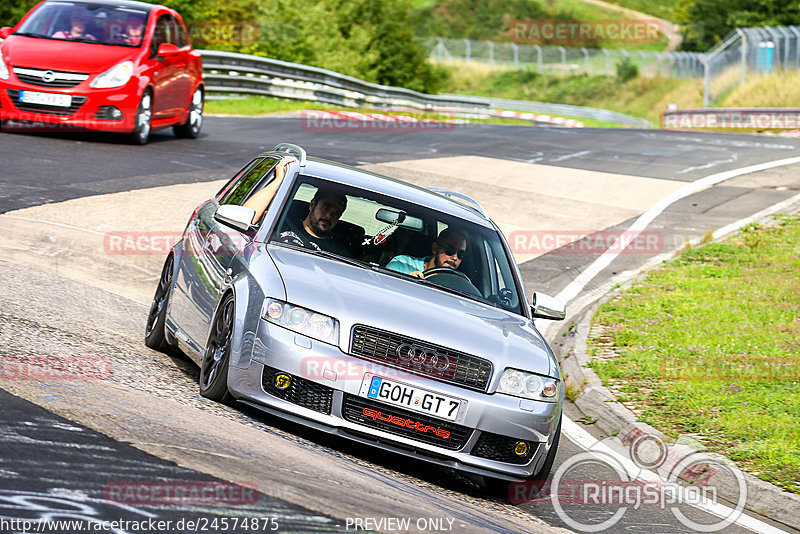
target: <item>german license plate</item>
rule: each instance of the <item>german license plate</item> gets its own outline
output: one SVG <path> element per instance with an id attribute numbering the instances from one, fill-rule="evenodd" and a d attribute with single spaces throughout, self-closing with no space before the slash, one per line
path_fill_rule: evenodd
<path id="1" fill-rule="evenodd" d="M 401 382 L 367 374 L 362 384 L 360 396 L 376 400 L 388 404 L 408 409 L 417 412 L 453 421 L 457 419 L 463 400 L 427 390 Z"/>
<path id="2" fill-rule="evenodd" d="M 48 105 L 58 107 L 71 107 L 71 95 L 58 94 L 29 91 L 20 91 L 19 98 L 21 102 L 31 104 Z"/>

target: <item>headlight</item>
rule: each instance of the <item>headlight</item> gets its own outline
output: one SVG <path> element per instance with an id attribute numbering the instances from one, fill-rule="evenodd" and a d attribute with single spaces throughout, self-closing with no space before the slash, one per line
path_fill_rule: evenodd
<path id="1" fill-rule="evenodd" d="M 9 71 L 5 63 L 2 58 L 2 56 L 0 53 L 0 79 L 7 80 L 9 77 Z"/>
<path id="2" fill-rule="evenodd" d="M 497 392 L 519 397 L 554 402 L 558 399 L 559 387 L 559 381 L 553 378 L 514 369 L 506 368 L 501 376 Z"/>
<path id="3" fill-rule="evenodd" d="M 123 86 L 129 81 L 133 73 L 133 63 L 130 61 L 126 61 L 117 65 L 105 72 L 101 74 L 91 82 L 90 86 L 94 88 L 111 88 Z"/>
<path id="4" fill-rule="evenodd" d="M 269 298 L 264 301 L 261 317 L 265 320 L 314 339 L 335 345 L 338 344 L 338 321 L 331 317 L 297 306 L 278 300 Z"/>

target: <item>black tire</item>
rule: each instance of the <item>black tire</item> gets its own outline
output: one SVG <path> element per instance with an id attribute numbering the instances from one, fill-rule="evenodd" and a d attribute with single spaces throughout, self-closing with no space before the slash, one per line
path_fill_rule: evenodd
<path id="1" fill-rule="evenodd" d="M 174 262 L 174 256 L 170 255 L 165 262 L 148 316 L 145 334 L 145 342 L 146 346 L 154 350 L 166 352 L 170 346 L 166 337 L 165 322 L 172 282 Z"/>
<path id="2" fill-rule="evenodd" d="M 204 96 L 202 87 L 198 87 L 193 94 L 188 110 L 188 116 L 186 122 L 181 125 L 174 126 L 173 130 L 176 137 L 194 139 L 198 137 L 203 123 L 203 118 Z"/>
<path id="3" fill-rule="evenodd" d="M 561 419 L 559 419 L 553 440 L 544 463 L 539 471 L 526 479 L 526 483 L 531 483 L 537 487 L 537 491 L 541 489 L 550 476 L 560 440 L 561 430 Z M 487 493 L 492 496 L 501 498 L 505 500 L 509 500 L 510 485 L 514 483 L 489 477 L 484 477 L 484 481 L 487 489 Z"/>
<path id="4" fill-rule="evenodd" d="M 131 142 L 138 145 L 144 145 L 148 142 L 151 130 L 152 110 L 152 94 L 147 88 L 143 94 L 136 112 L 135 119 L 135 127 L 133 131 L 130 135 Z"/>
<path id="5" fill-rule="evenodd" d="M 230 402 L 231 398 L 227 385 L 232 333 L 234 321 L 234 297 L 232 293 L 228 293 L 218 308 L 211 326 L 211 330 L 201 364 L 199 382 L 200 392 L 202 396 L 218 402 Z"/>

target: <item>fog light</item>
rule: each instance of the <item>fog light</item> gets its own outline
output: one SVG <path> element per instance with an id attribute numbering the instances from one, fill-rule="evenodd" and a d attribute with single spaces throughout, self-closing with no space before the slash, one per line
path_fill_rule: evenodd
<path id="1" fill-rule="evenodd" d="M 95 115 L 95 119 L 106 120 L 111 120 L 120 121 L 124 118 L 121 110 L 114 106 L 106 105 L 99 108 Z"/>
<path id="2" fill-rule="evenodd" d="M 277 374 L 274 379 L 276 388 L 280 390 L 284 390 L 288 388 L 291 384 L 291 377 L 286 374 Z"/>
<path id="3" fill-rule="evenodd" d="M 523 441 L 518 441 L 515 446 L 514 453 L 518 456 L 525 456 L 529 450 L 529 446 L 527 442 Z"/>

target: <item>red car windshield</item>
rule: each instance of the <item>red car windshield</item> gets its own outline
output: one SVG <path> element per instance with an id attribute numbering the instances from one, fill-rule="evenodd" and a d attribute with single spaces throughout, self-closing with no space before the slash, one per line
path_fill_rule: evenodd
<path id="1" fill-rule="evenodd" d="M 140 47 L 143 41 L 149 11 L 137 8 L 109 5 L 59 1 L 44 3 L 24 21 L 14 34 L 32 37 L 75 41 L 117 46 Z"/>

